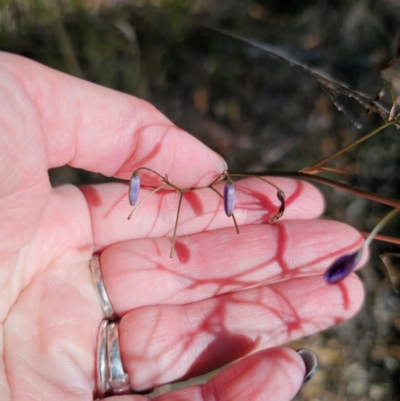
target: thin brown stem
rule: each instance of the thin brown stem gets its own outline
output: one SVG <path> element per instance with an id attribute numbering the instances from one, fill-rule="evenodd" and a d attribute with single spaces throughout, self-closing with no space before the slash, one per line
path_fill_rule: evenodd
<path id="1" fill-rule="evenodd" d="M 257 175 L 250 173 L 249 174 L 245 173 L 232 173 L 234 174 L 229 174 L 230 177 L 252 177 L 257 178 L 267 183 L 273 187 L 278 191 L 284 192 L 277 186 L 277 185 L 266 179 Z"/>
<path id="2" fill-rule="evenodd" d="M 160 174 L 154 170 L 151 169 L 146 167 L 140 167 L 135 171 L 137 172 L 141 170 L 144 170 L 149 171 L 160 177 L 163 181 L 164 179 L 164 177 Z"/>
<path id="3" fill-rule="evenodd" d="M 374 236 L 374 240 L 378 240 L 381 241 L 398 245 L 400 245 L 400 238 L 397 238 L 378 234 Z M 361 232 L 361 235 L 365 238 L 366 238 L 371 234 L 368 232 Z"/>
<path id="4" fill-rule="evenodd" d="M 174 253 L 174 249 L 176 238 L 177 229 L 180 212 L 181 206 L 182 201 L 184 193 L 183 191 L 179 191 L 180 195 L 178 206 L 177 214 L 175 224 L 172 241 L 171 249 L 170 254 L 170 258 L 172 258 Z"/>
<path id="5" fill-rule="evenodd" d="M 309 174 L 313 174 L 313 172 L 318 172 L 318 168 L 322 166 L 322 165 L 359 144 L 368 139 L 377 133 L 385 129 L 390 126 L 395 124 L 400 121 L 400 119 L 396 118 L 383 124 L 381 126 L 355 141 L 343 148 L 329 156 L 312 165 L 307 167 L 300 170 L 300 172 Z"/>
<path id="6" fill-rule="evenodd" d="M 240 233 L 239 227 L 237 223 L 236 218 L 233 212 L 231 216 L 234 222 L 235 227 L 237 235 L 238 234 Z"/>
<path id="7" fill-rule="evenodd" d="M 398 208 L 400 207 L 400 202 L 399 200 L 387 197 L 370 192 L 355 188 L 349 185 L 331 180 L 326 178 L 315 175 L 302 172 L 274 172 L 269 171 L 265 172 L 249 173 L 253 175 L 285 177 L 298 179 L 316 182 L 339 189 L 370 200 L 375 201 L 379 203 Z"/>
<path id="8" fill-rule="evenodd" d="M 396 294 L 399 294 L 400 290 L 399 270 L 398 266 L 397 266 L 392 263 L 392 259 L 395 258 L 400 258 L 400 254 L 398 253 L 393 253 L 390 252 L 382 254 L 381 253 L 380 257 L 387 270 L 390 281 Z"/>
<path id="9" fill-rule="evenodd" d="M 272 224 L 276 221 L 281 218 L 284 212 L 285 208 L 285 195 L 284 191 L 275 184 L 272 182 L 260 176 L 252 174 L 242 173 L 232 173 L 234 174 L 229 174 L 230 177 L 250 177 L 257 178 L 265 182 L 273 187 L 277 190 L 277 196 L 280 202 L 280 206 L 277 212 L 272 218 L 270 221 L 271 225 Z"/>
<path id="10" fill-rule="evenodd" d="M 383 217 L 371 232 L 369 236 L 365 239 L 364 246 L 367 248 L 374 239 L 376 235 L 387 223 L 391 221 L 396 214 L 400 213 L 400 209 L 393 209 Z"/>
<path id="11" fill-rule="evenodd" d="M 215 180 L 208 185 L 206 186 L 209 187 L 211 188 L 214 184 L 215 184 L 221 181 L 225 178 L 226 178 L 227 170 L 226 170 L 218 176 Z M 202 186 L 201 188 L 203 188 Z"/>
<path id="12" fill-rule="evenodd" d="M 149 197 L 159 191 L 168 187 L 168 185 L 166 184 L 154 189 L 141 200 L 133 209 L 129 215 L 127 219 L 128 219 L 129 221 L 133 214 L 142 203 Z"/>

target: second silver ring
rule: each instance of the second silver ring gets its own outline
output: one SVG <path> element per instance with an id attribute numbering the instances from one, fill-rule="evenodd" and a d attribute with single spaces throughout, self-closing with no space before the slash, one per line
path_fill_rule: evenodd
<path id="1" fill-rule="evenodd" d="M 97 292 L 99 296 L 104 315 L 105 318 L 112 322 L 118 320 L 118 317 L 113 307 L 106 290 L 102 277 L 99 258 L 99 255 L 95 254 L 92 258 L 90 262 L 90 268 L 92 276 Z"/>

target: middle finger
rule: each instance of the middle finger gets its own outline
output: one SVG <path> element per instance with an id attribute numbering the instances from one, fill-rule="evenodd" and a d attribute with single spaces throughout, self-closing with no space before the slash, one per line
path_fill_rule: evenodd
<path id="1" fill-rule="evenodd" d="M 100 258 L 103 280 L 112 303 L 118 315 L 121 316 L 132 309 L 148 305 L 164 303 L 171 304 L 185 304 L 230 292 L 298 277 L 320 274 L 339 256 L 353 252 L 361 246 L 363 239 L 357 231 L 342 223 L 325 220 L 287 220 L 271 225 L 256 225 L 242 226 L 240 235 L 236 235 L 233 228 L 226 228 L 184 236 L 178 239 L 175 248 L 175 257 L 169 258 L 170 238 L 160 238 L 131 240 L 112 245 L 101 254 Z"/>

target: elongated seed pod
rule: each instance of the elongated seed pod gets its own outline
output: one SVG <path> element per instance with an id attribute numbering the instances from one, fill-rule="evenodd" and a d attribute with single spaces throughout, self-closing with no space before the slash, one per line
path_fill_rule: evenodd
<path id="1" fill-rule="evenodd" d="M 234 184 L 232 180 L 228 179 L 224 187 L 223 194 L 224 204 L 224 208 L 225 212 L 228 217 L 232 216 L 233 212 L 234 212 L 235 200 L 236 196 Z"/>
<path id="2" fill-rule="evenodd" d="M 278 211 L 273 217 L 270 222 L 272 224 L 283 216 L 285 209 L 285 201 L 286 197 L 285 193 L 281 190 L 278 190 L 277 195 L 277 197 L 281 204 L 280 203 L 280 207 Z"/>
<path id="3" fill-rule="evenodd" d="M 139 193 L 140 187 L 140 177 L 137 171 L 135 171 L 132 175 L 132 176 L 129 182 L 129 201 L 131 206 L 135 205 L 137 201 Z"/>

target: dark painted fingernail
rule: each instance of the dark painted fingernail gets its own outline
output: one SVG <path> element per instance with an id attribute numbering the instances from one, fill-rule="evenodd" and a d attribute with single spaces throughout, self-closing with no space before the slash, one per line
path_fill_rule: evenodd
<path id="1" fill-rule="evenodd" d="M 309 349 L 304 348 L 296 351 L 301 357 L 303 359 L 306 369 L 305 377 L 304 377 L 303 381 L 303 385 L 309 381 L 314 375 L 318 367 L 319 363 L 318 358 L 315 352 L 314 352 Z"/>

